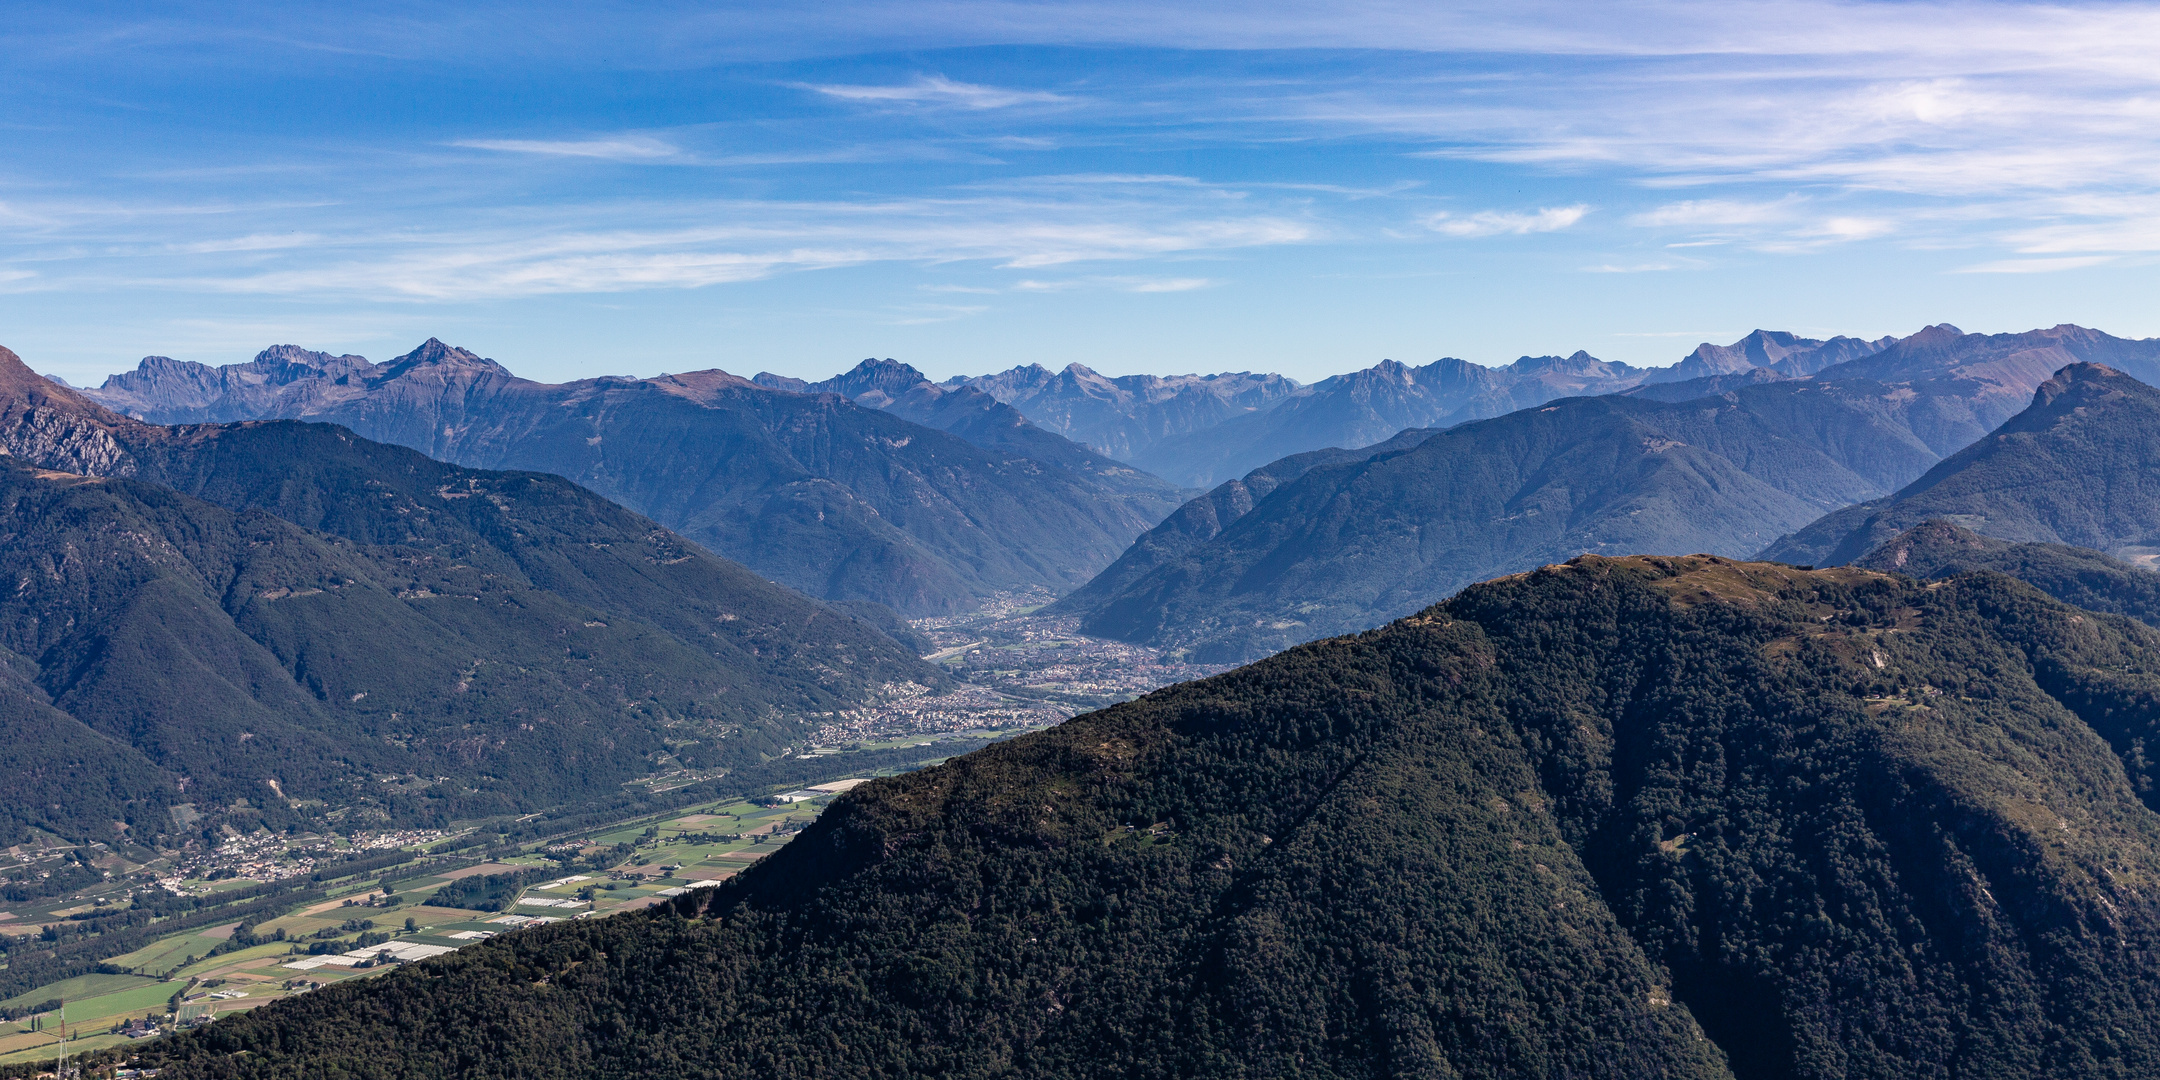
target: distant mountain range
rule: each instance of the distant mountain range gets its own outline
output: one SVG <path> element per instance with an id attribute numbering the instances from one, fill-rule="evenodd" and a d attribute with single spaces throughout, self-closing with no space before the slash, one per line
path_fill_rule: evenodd
<path id="1" fill-rule="evenodd" d="M 1219 488 L 1171 516 L 1097 579 L 1060 603 L 1093 633 L 1185 649 L 1210 660 L 1246 660 L 1308 639 L 1375 625 L 1483 578 L 1596 552 L 1752 554 L 1822 562 L 1829 548 L 1809 539 L 1859 511 L 1841 508 L 1885 497 L 2010 418 L 2059 366 L 2093 355 L 2160 379 L 2160 341 L 2128 341 L 2071 326 L 2013 335 L 1970 335 L 1939 325 L 1877 350 L 1872 342 L 1840 345 L 1868 353 L 1805 376 L 1713 374 L 1666 384 L 1638 383 L 1627 395 L 1562 399 L 1489 420 L 1462 424 L 1367 457 L 1326 455 L 1321 468 L 1292 457 L 1280 482 L 1272 465 L 1254 475 L 1270 494 L 1242 499 L 1233 488 Z M 1934 512 L 1917 509 L 1848 544 L 1851 559 Z M 1772 539 L 1785 529 L 1810 530 L 1791 542 Z"/>
<path id="2" fill-rule="evenodd" d="M 1267 410 L 1301 390 L 1298 382 L 1276 374 L 1237 373 L 1171 376 L 1137 375 L 1107 377 L 1075 362 L 1055 374 L 1038 365 L 1019 366 L 994 375 L 954 378 L 941 385 L 954 389 L 968 386 L 1015 407 L 1038 425 L 1124 461 L 1136 461 L 1161 440 L 1205 430 L 1242 416 Z"/>
<path id="3" fill-rule="evenodd" d="M 852 370 L 815 384 L 762 371 L 752 381 L 769 389 L 798 394 L 835 393 L 850 400 L 959 437 L 984 449 L 1021 456 L 1093 479 L 1110 490 L 1130 497 L 1156 519 L 1188 493 L 1150 474 L 1110 458 L 1064 436 L 1042 429 L 1008 404 L 969 386 L 940 387 L 910 365 L 891 360 L 866 359 Z"/>
<path id="4" fill-rule="evenodd" d="M 217 368 L 153 357 L 85 394 L 127 414 L 162 423 L 290 418 L 341 423 L 362 435 L 472 467 L 537 470 L 567 477 L 775 580 L 828 600 L 874 602 L 913 615 L 960 612 L 1003 590 L 1065 591 L 1086 581 L 1182 499 L 1178 489 L 1032 426 L 984 394 L 929 391 L 867 407 L 839 394 L 779 391 L 715 370 L 640 379 L 602 378 L 550 385 L 518 378 L 495 362 L 433 340 L 385 365 L 279 345 L 248 363 Z"/>
<path id="5" fill-rule="evenodd" d="M 1355 449 L 1376 444 L 1407 428 L 1442 427 L 1531 407 L 1562 397 L 1616 393 L 1642 386 L 1757 371 L 1766 379 L 1797 377 L 1878 351 L 1892 340 L 1806 339 L 1789 333 L 1757 330 L 1730 346 L 1702 345 L 1672 368 L 1638 368 L 1577 352 L 1569 356 L 1525 357 L 1498 369 L 1447 357 L 1417 368 L 1390 361 L 1303 387 L 1280 377 L 1246 373 L 1109 379 L 1076 364 L 1055 375 L 1038 366 L 1019 367 L 996 375 L 947 381 L 946 386 L 976 388 L 1012 405 L 1036 423 L 1178 483 L 1209 487 L 1281 458 L 1319 448 Z"/>
<path id="6" fill-rule="evenodd" d="M 286 422 L 158 426 L 123 417 L 30 372 L 12 352 L 0 355 L 0 699 L 0 827 L 14 843 L 32 826 L 79 839 L 110 839 L 118 828 L 144 842 L 187 828 L 278 827 L 327 814 L 332 821 L 431 824 L 618 797 L 626 781 L 671 770 L 731 771 L 758 765 L 799 741 L 818 716 L 858 705 L 887 683 L 937 684 L 943 676 L 868 622 L 783 588 L 555 475 L 463 469 L 329 425 Z"/>
<path id="7" fill-rule="evenodd" d="M 2056 370 L 2084 361 L 2160 379 L 2160 345 L 2072 327 L 1982 336 L 1940 324 L 1901 339 L 1810 338 L 1760 329 L 1729 345 L 1702 344 L 1672 368 L 1644 369 L 1578 354 L 1523 358 L 1502 369 L 1445 359 L 1416 369 L 1391 362 L 1308 386 L 1252 373 L 1113 380 L 1075 366 L 1058 375 L 1032 367 L 938 384 L 901 362 L 873 359 L 817 384 L 766 373 L 747 381 L 720 371 L 551 385 L 519 380 L 494 363 L 434 341 L 385 365 L 280 346 L 248 364 L 216 369 L 151 359 L 91 394 L 143 416 L 174 421 L 293 416 L 328 420 L 465 465 L 541 469 L 576 480 L 776 579 L 828 600 L 881 604 L 914 616 L 964 610 L 1001 590 L 1045 589 L 1092 632 L 1184 650 L 1205 661 L 1246 660 L 1303 640 L 1377 624 L 1479 579 L 1590 552 L 1765 554 L 1798 562 L 1851 561 L 1935 510 L 1898 511 L 1851 540 L 1822 538 L 2008 421 Z M 2010 539 L 2065 539 L 2115 552 L 2143 537 L 2030 534 Z M 1058 427 L 1128 447 L 1139 468 L 1052 430 Z M 1180 480 L 1228 477 L 1190 502 L 1146 469 Z"/>
<path id="8" fill-rule="evenodd" d="M 1387 628 L 1297 648 L 1238 671 L 1169 689 L 924 770 L 855 787 L 784 848 L 716 888 L 687 892 L 655 910 L 525 929 L 392 974 L 276 1001 L 130 1052 L 167 1080 L 368 1076 L 548 1080 L 599 1076 L 1020 1078 L 1257 1077 L 1670 1080 L 2147 1077 L 2160 1073 L 2160 789 L 2154 785 L 2160 632 L 2072 608 L 1994 573 L 1928 584 L 1850 568 L 1809 571 L 1711 558 L 1586 557 L 1478 586 Z"/>

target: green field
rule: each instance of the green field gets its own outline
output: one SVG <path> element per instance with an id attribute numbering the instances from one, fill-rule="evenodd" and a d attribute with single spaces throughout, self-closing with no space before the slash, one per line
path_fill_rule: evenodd
<path id="1" fill-rule="evenodd" d="M 186 985 L 182 981 L 162 982 L 155 980 L 138 980 L 139 985 L 81 1000 L 69 1000 L 67 1007 L 70 1024 L 95 1021 L 101 1026 L 109 1026 L 111 1017 L 140 1014 L 153 1009 L 163 1013 L 163 1006 L 172 995 Z"/>
<path id="2" fill-rule="evenodd" d="M 156 981 L 133 975 L 88 974 L 49 984 L 0 1003 L 12 1007 L 21 1007 L 61 997 L 72 1002 L 121 991 Z"/>
<path id="3" fill-rule="evenodd" d="M 139 950 L 108 961 L 117 966 L 144 970 L 152 973 L 163 974 L 175 968 L 189 954 L 202 956 L 221 943 L 218 939 L 206 937 L 199 932 L 188 932 L 161 939 Z"/>
<path id="4" fill-rule="evenodd" d="M 71 1028 L 95 1032 L 69 1043 L 74 1052 L 130 1042 L 104 1030 L 117 1021 L 158 1011 L 190 979 L 228 979 L 226 986 L 248 990 L 248 998 L 218 1004 L 219 1012 L 255 1007 L 286 995 L 285 984 L 299 979 L 334 982 L 379 976 L 392 968 L 357 969 L 329 966 L 302 971 L 284 968 L 295 945 L 311 944 L 314 931 L 341 927 L 347 919 L 370 919 L 397 940 L 459 946 L 472 943 L 447 936 L 464 930 L 513 933 L 512 926 L 491 921 L 497 914 L 427 907 L 424 901 L 447 880 L 439 875 L 395 883 L 391 888 L 406 900 L 395 908 L 329 907 L 310 916 L 294 912 L 257 921 L 260 934 L 284 929 L 292 939 L 210 957 L 223 940 L 206 936 L 203 928 L 180 932 L 108 961 L 116 966 L 175 976 L 169 982 L 135 975 L 88 975 L 42 986 L 0 1004 L 19 1006 L 65 997 Z M 829 802 L 829 798 L 774 807 L 731 801 L 687 807 L 654 820 L 638 820 L 586 835 L 588 843 L 605 847 L 628 842 L 634 849 L 615 866 L 633 876 L 615 880 L 610 871 L 578 870 L 591 880 L 528 895 L 567 897 L 586 887 L 594 888 L 591 914 L 602 916 L 650 904 L 657 893 L 695 881 L 729 877 L 756 862 L 729 853 L 768 855 L 787 844 L 797 828 L 814 820 Z M 54 1048 L 23 1033 L 23 1024 L 0 1025 L 0 1064 L 48 1059 Z M 83 895 L 12 907 L 19 917 L 39 921 L 85 904 Z M 922 745 L 929 750 L 952 735 L 884 740 L 874 747 Z M 537 853 L 498 856 L 494 861 L 519 866 L 552 866 Z M 564 909 L 510 907 L 506 913 L 561 918 L 575 914 Z M 726 843 L 690 843 L 685 836 L 741 834 L 745 839 Z M 219 893 L 252 884 L 248 878 L 207 883 Z M 373 888 L 372 883 L 353 883 L 331 894 L 356 896 Z M 417 919 L 418 934 L 403 931 L 407 916 Z M 198 985 L 191 997 L 202 1000 L 208 991 Z M 905 768 L 876 769 L 875 775 L 890 775 Z M 333 939 L 349 946 L 352 932 Z M 190 955 L 199 959 L 183 968 L 180 963 Z"/>

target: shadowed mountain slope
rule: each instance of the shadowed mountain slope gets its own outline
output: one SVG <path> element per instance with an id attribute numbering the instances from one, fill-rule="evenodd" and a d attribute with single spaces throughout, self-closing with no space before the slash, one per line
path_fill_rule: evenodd
<path id="1" fill-rule="evenodd" d="M 1270 493 L 1204 543 L 1189 544 L 1113 590 L 1083 589 L 1086 629 L 1125 640 L 1185 648 L 1209 660 L 1237 660 L 1400 616 L 1482 577 L 1563 560 L 1585 550 L 1748 553 L 1788 523 L 1888 490 L 1934 460 L 1868 398 L 1818 392 L 1806 395 L 1667 403 L 1613 396 L 1573 399 L 1440 431 L 1407 449 L 1351 463 L 1313 468 Z"/>
<path id="2" fill-rule="evenodd" d="M 2160 632 L 2073 610 L 2000 575 L 1929 585 L 1852 569 L 1810 572 L 1712 559 L 1587 558 L 1487 584 L 1387 629 L 1307 646 L 848 794 L 786 848 L 729 882 L 651 913 L 525 930 L 387 975 L 276 1002 L 143 1051 L 168 1079 L 345 1075 L 556 1078 L 621 1075 L 1096 1078 L 1260 1076 L 1816 1080 L 2062 1076 L 2128 1080 L 2160 1069 L 2160 818 L 2135 792 L 2150 789 Z"/>
<path id="3" fill-rule="evenodd" d="M 1286 457 L 1192 499 L 1139 539 L 1116 562 L 1084 586 L 1057 601 L 1053 611 L 1087 615 L 1115 600 L 1123 591 L 1164 568 L 1178 564 L 1215 537 L 1282 485 L 1292 482 L 1314 468 L 1357 462 L 1417 445 L 1437 432 L 1432 429 L 1409 429 L 1380 444 L 1357 450 L 1329 448 Z"/>
<path id="4" fill-rule="evenodd" d="M 911 614 L 965 610 L 1000 590 L 1043 588 L 1062 593 L 1088 579 L 1177 503 L 1178 493 L 1159 482 L 1064 443 L 1064 449 L 1103 464 L 1107 479 L 1005 450 L 994 450 L 835 395 L 777 392 L 717 370 L 649 379 L 605 378 L 555 385 L 519 379 L 492 361 L 432 340 L 383 366 L 342 358 L 306 375 L 311 355 L 299 350 L 272 350 L 254 364 L 277 370 L 276 379 L 218 368 L 195 372 L 166 399 L 153 395 L 162 366 L 141 368 L 114 401 L 167 405 L 135 409 L 150 420 L 206 413 L 252 419 L 280 417 L 338 422 L 362 435 L 472 467 L 536 470 L 567 477 L 773 579 L 824 599 L 881 603 Z M 197 386 L 215 384 L 211 370 L 248 389 L 201 405 Z"/>
<path id="5" fill-rule="evenodd" d="M 2104 365 L 2080 363 L 2065 366 L 2037 388 L 2027 407 L 1985 438 L 1953 454 L 1889 497 L 1836 511 L 1766 548 L 1762 557 L 1799 563 L 1841 564 L 1855 560 L 1909 527 L 1938 517 L 2001 540 L 2068 544 L 2131 557 L 2160 552 L 2160 390 Z"/>
<path id="6" fill-rule="evenodd" d="M 108 779 L 68 793 L 105 806 L 145 838 L 170 828 L 164 801 L 247 808 L 241 824 L 292 821 L 310 801 L 409 823 L 519 812 L 617 794 L 623 782 L 674 767 L 725 771 L 758 764 L 796 742 L 818 715 L 851 706 L 885 683 L 939 678 L 909 651 L 867 623 L 766 581 L 557 476 L 462 469 L 328 425 L 276 422 L 165 428 L 130 420 L 47 383 L 0 350 L 0 575 L 12 584 L 0 606 L 0 707 L 39 731 L 55 762 L 86 746 Z M 48 828 L 91 837 L 80 807 L 35 797 L 17 805 Z M 36 770 L 9 774 L 9 783 L 38 783 Z"/>

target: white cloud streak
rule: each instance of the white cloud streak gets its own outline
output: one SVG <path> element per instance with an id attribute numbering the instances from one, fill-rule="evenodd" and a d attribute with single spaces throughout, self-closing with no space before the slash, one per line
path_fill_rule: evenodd
<path id="1" fill-rule="evenodd" d="M 2047 273 L 2082 268 L 2113 261 L 2113 256 L 2074 256 L 2068 257 L 1998 260 L 1959 268 L 1956 273 L 2017 274 Z"/>
<path id="2" fill-rule="evenodd" d="M 604 138 L 575 140 L 555 140 L 477 139 L 456 141 L 452 145 L 467 148 L 545 156 L 598 159 L 623 162 L 642 162 L 663 161 L 683 156 L 680 148 L 662 140 L 646 136 L 617 136 Z"/>
<path id="3" fill-rule="evenodd" d="M 254 235 L 182 245 L 105 245 L 107 256 L 89 265 L 73 259 L 67 283 L 81 287 L 156 287 L 238 294 L 321 296 L 435 302 L 703 287 L 793 272 L 895 262 L 930 264 L 973 261 L 1013 270 L 1033 270 L 1303 243 L 1322 235 L 1314 224 L 1282 213 L 1207 214 L 1182 204 L 1141 201 L 1058 202 L 1010 199 L 887 200 L 867 203 L 716 202 L 618 207 L 607 215 L 625 225 L 580 228 L 513 214 L 470 229 L 314 235 L 302 243 L 271 243 Z M 1209 278 L 1106 278 L 1112 287 L 1135 292 L 1175 292 L 1207 287 Z"/>
<path id="4" fill-rule="evenodd" d="M 1442 211 L 1427 217 L 1425 223 L 1432 230 L 1451 237 L 1469 238 L 1554 232 L 1572 227 L 1591 211 L 1588 205 L 1578 204 L 1564 207 L 1541 208 L 1533 212 L 1481 211 L 1462 218 Z"/>
<path id="5" fill-rule="evenodd" d="M 907 84 L 894 85 L 801 84 L 802 88 L 830 97 L 852 102 L 880 105 L 942 105 L 974 110 L 1001 109 L 1017 105 L 1057 103 L 1071 100 L 1065 96 L 1045 91 L 1014 90 L 960 82 L 941 76 L 920 76 Z"/>

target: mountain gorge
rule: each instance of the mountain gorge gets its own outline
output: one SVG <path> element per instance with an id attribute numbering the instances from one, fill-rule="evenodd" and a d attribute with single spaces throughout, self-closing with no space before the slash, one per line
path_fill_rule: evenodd
<path id="1" fill-rule="evenodd" d="M 569 478 L 773 579 L 827 600 L 873 602 L 915 615 L 968 610 L 1000 591 L 1066 591 L 1091 577 L 1180 500 L 1169 486 L 1011 418 L 993 416 L 967 430 L 1003 446 L 1051 442 L 1061 461 L 1044 461 L 1010 449 L 994 449 L 835 394 L 779 392 L 716 370 L 645 379 L 601 378 L 557 385 L 521 380 L 491 360 L 433 341 L 384 365 L 279 347 L 246 364 L 216 369 L 153 360 L 88 394 L 146 419 L 168 421 L 288 418 L 339 423 L 364 436 L 472 467 L 536 470 Z M 964 395 L 957 404 L 996 405 L 984 395 Z"/>
<path id="2" fill-rule="evenodd" d="M 0 573 L 11 583 L 0 610 L 0 708 L 17 721 L 5 785 L 11 825 L 95 840 L 123 828 L 145 843 L 176 826 L 166 808 L 186 802 L 205 825 L 280 826 L 326 814 L 351 822 L 437 823 L 615 796 L 624 782 L 672 769 L 715 773 L 759 765 L 797 742 L 817 716 L 857 705 L 891 683 L 937 683 L 942 677 L 873 625 L 778 586 L 556 476 L 458 468 L 327 425 L 280 422 L 160 427 L 123 417 L 44 380 L 0 349 Z"/>
<path id="3" fill-rule="evenodd" d="M 337 1075 L 547 1077 L 596 1075 L 1066 1077 L 1192 1076 L 1657 1077 L 1836 1080 L 2018 1076 L 2143 1077 L 2160 1068 L 2160 824 L 2143 743 L 2156 736 L 2160 632 L 2070 608 L 1997 574 L 1926 584 L 1855 569 L 1808 571 L 1717 558 L 1585 558 L 1490 583 L 1379 631 L 1304 646 L 1226 675 L 1169 689 L 931 769 L 858 787 L 787 848 L 731 881 L 649 913 L 530 929 L 367 982 L 343 984 L 226 1020 L 144 1053 L 169 1079 Z"/>

